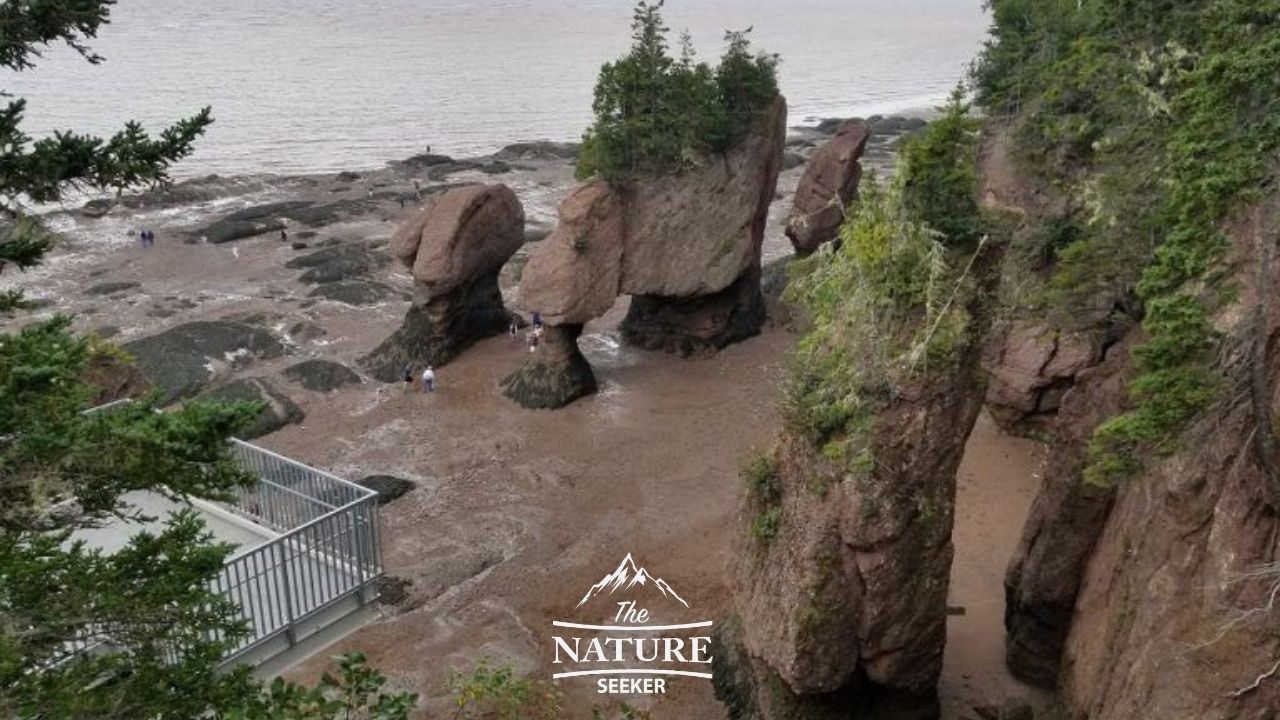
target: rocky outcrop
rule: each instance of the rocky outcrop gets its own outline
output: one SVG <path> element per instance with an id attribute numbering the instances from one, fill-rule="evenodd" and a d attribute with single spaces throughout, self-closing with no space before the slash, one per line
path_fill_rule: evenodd
<path id="1" fill-rule="evenodd" d="M 390 287 L 382 283 L 362 278 L 352 278 L 319 285 L 308 293 L 307 297 L 328 300 L 354 306 L 362 306 L 375 305 L 396 297 L 398 293 Z"/>
<path id="2" fill-rule="evenodd" d="M 597 382 L 589 364 L 578 348 L 577 340 L 582 331 L 581 324 L 546 325 L 540 344 L 529 360 L 518 370 L 501 381 L 504 394 L 521 406 L 531 409 L 557 409 L 596 391 Z"/>
<path id="3" fill-rule="evenodd" d="M 764 321 L 763 300 L 759 290 L 760 252 L 769 210 L 783 162 L 787 114 L 785 101 L 779 97 L 761 116 L 751 134 L 724 157 L 712 160 L 706 168 L 679 176 L 637 182 L 624 189 L 625 235 L 619 293 L 634 296 L 631 309 L 622 326 L 624 338 L 638 346 L 690 354 L 712 351 L 757 334 Z"/>
<path id="4" fill-rule="evenodd" d="M 814 152 L 796 190 L 792 212 L 785 231 L 798 255 L 808 255 L 823 244 L 835 239 L 844 219 L 844 209 L 856 196 L 862 173 L 860 160 L 870 135 L 870 129 L 863 123 L 851 121 L 840 125 L 833 138 Z"/>
<path id="5" fill-rule="evenodd" d="M 1086 483 L 1082 474 L 1088 459 L 1087 447 L 1094 430 L 1102 422 L 1121 411 L 1131 375 L 1130 341 L 1113 346 L 1102 364 L 1079 372 L 1055 417 L 1050 438 L 1050 454 L 1043 483 L 1024 526 L 1023 535 L 1006 574 L 1006 657 L 1011 673 L 1023 681 L 1043 687 L 1053 687 L 1058 677 L 1063 649 L 1085 567 L 1100 534 L 1114 496 L 1114 489 Z M 1025 344 L 1028 334 L 1015 332 L 1008 337 L 1011 345 Z M 1026 352 L 1015 347 L 1004 355 L 1018 357 Z M 994 374 L 989 397 L 996 393 Z"/>
<path id="6" fill-rule="evenodd" d="M 393 237 L 390 252 L 414 272 L 414 301 L 400 329 L 361 362 L 373 377 L 386 382 L 397 381 L 404 366 L 443 365 L 476 340 L 506 331 L 511 318 L 503 303 L 497 279 L 504 263 L 523 245 L 524 211 L 513 190 L 503 185 L 461 187 L 430 197 L 421 211 Z"/>
<path id="7" fill-rule="evenodd" d="M 360 244 L 343 244 L 328 247 L 292 259 L 285 263 L 285 268 L 305 270 L 299 277 L 299 281 L 310 284 L 320 284 L 333 283 L 360 277 L 390 264 L 391 258 L 385 253 Z"/>
<path id="8" fill-rule="evenodd" d="M 1124 345 L 1109 349 L 1100 367 L 1081 373 L 1059 409 L 1050 469 L 1007 577 L 1008 660 L 1010 669 L 1042 684 L 1057 684 L 1061 703 L 1072 718 L 1103 720 L 1148 717 L 1235 719 L 1272 717 L 1280 703 L 1280 636 L 1276 635 L 1277 597 L 1280 592 L 1280 509 L 1275 489 L 1280 480 L 1267 468 L 1277 457 L 1263 450 L 1265 433 L 1273 432 L 1267 410 L 1280 406 L 1280 314 L 1274 300 L 1280 273 L 1256 230 L 1229 227 L 1233 296 L 1216 314 L 1213 325 L 1221 338 L 1214 369 L 1221 377 L 1222 398 L 1191 426 L 1163 441 L 1165 452 L 1144 454 L 1142 470 L 1115 487 L 1095 487 L 1082 482 L 1080 468 L 1088 459 L 1085 443 L 1096 424 L 1121 410 L 1128 399 L 1129 353 Z M 1280 202 L 1273 198 L 1259 209 L 1258 228 L 1280 224 Z M 1124 344 L 1142 340 L 1136 331 Z"/>
<path id="9" fill-rule="evenodd" d="M 676 175 L 616 182 L 594 181 L 578 188 L 559 206 L 559 224 L 550 236 L 540 242 L 522 271 L 519 304 L 525 310 L 539 313 L 549 326 L 577 326 L 556 339 L 576 338 L 581 325 L 609 311 L 620 294 L 634 296 L 621 328 L 624 341 L 643 347 L 691 354 L 713 351 L 757 333 L 766 318 L 759 284 L 761 243 L 782 162 L 787 104 L 780 96 L 761 116 L 754 130 L 726 155 L 709 158 L 701 168 Z M 547 399 L 572 400 L 596 385 L 582 354 L 558 347 L 544 355 L 535 354 L 527 369 L 507 379 L 508 396 L 529 399 L 544 408 Z M 524 383 L 511 383 L 520 377 L 538 390 L 524 391 Z M 572 363 L 558 369 L 550 363 L 556 359 Z"/>
<path id="10" fill-rule="evenodd" d="M 871 718 L 923 720 L 939 717 L 937 690 L 946 636 L 947 597 L 953 551 L 951 539 L 957 471 L 969 432 L 982 406 L 985 390 L 980 374 L 981 340 L 987 329 L 996 251 L 987 251 L 973 267 L 978 280 L 958 319 L 965 328 L 945 363 L 912 372 L 897 370 L 895 361 L 860 363 L 858 427 L 847 436 L 815 438 L 803 422 L 790 423 L 772 457 L 748 481 L 753 489 L 742 505 L 734 568 L 734 617 L 721 635 L 715 673 L 718 696 L 728 705 L 732 720 Z M 884 358 L 876 347 L 896 347 L 914 332 L 908 324 L 882 317 L 863 329 L 849 329 L 841 358 Z"/>
<path id="11" fill-rule="evenodd" d="M 390 475 L 381 474 L 367 476 L 358 481 L 358 484 L 377 493 L 377 505 L 384 505 L 398 499 L 415 488 L 416 484 L 412 480 Z"/>
<path id="12" fill-rule="evenodd" d="M 331 392 L 347 385 L 361 383 L 361 377 L 348 367 L 334 361 L 319 359 L 313 359 L 300 362 L 285 369 L 283 373 L 285 377 L 299 384 L 306 389 L 316 392 Z"/>
<path id="13" fill-rule="evenodd" d="M 215 400 L 225 402 L 250 402 L 259 404 L 261 408 L 259 414 L 249 427 L 237 434 L 240 439 L 249 440 L 271 433 L 289 424 L 301 422 L 305 416 L 300 407 L 289 398 L 277 390 L 272 383 L 264 378 L 243 378 L 213 389 L 201 395 L 202 399 Z"/>
<path id="14" fill-rule="evenodd" d="M 226 321 L 200 321 L 176 326 L 158 334 L 127 343 L 122 348 L 136 360 L 137 366 L 149 383 L 159 392 L 162 404 L 194 395 L 207 386 L 222 371 L 242 368 L 257 359 L 273 359 L 284 355 L 285 347 L 269 332 L 256 326 Z"/>
<path id="15" fill-rule="evenodd" d="M 620 328 L 623 341 L 646 349 L 674 351 L 686 356 L 724 348 L 730 344 L 757 334 L 766 318 L 766 302 L 761 290 L 761 269 L 752 266 L 728 287 L 715 293 L 684 298 L 670 298 L 641 295 L 633 298 L 626 317 Z"/>
<path id="16" fill-rule="evenodd" d="M 1112 332 L 1100 331 L 1064 331 L 1051 329 L 1041 322 L 1022 320 L 1012 323 L 999 342 L 994 343 L 984 362 L 989 378 L 988 406 L 993 418 L 1006 431 L 1021 435 L 1028 435 L 1046 431 L 1058 412 L 1066 394 L 1074 385 L 1078 374 L 1098 364 Z"/>
<path id="17" fill-rule="evenodd" d="M 551 325 L 581 325 L 607 312 L 616 301 L 621 276 L 621 262 L 625 240 L 621 197 L 607 182 L 593 182 L 575 189 L 559 206 L 559 223 L 551 235 L 539 245 L 525 266 L 521 277 L 520 304 L 524 307 L 539 312 L 545 322 Z"/>

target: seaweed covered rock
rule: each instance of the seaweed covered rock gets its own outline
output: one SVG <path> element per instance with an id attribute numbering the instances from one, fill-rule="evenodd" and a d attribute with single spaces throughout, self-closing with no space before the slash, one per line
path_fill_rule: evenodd
<path id="1" fill-rule="evenodd" d="M 844 207 L 855 198 L 862 173 L 860 160 L 870 135 L 870 129 L 862 122 L 851 121 L 841 123 L 833 138 L 814 152 L 796 190 L 792 212 L 786 227 L 786 233 L 797 253 L 801 255 L 812 253 L 823 244 L 834 240 L 844 219 Z"/>
<path id="2" fill-rule="evenodd" d="M 284 345 L 265 329 L 246 324 L 226 321 L 200 321 L 179 325 L 157 334 L 127 343 L 122 348 L 136 360 L 137 366 L 149 383 L 160 393 L 162 402 L 169 402 L 197 394 L 219 374 L 227 370 L 240 368 L 258 359 L 275 359 L 285 354 Z"/>
<path id="3" fill-rule="evenodd" d="M 421 211 L 392 238 L 391 253 L 412 270 L 415 280 L 414 301 L 400 329 L 360 362 L 374 378 L 387 382 L 397 381 L 404 366 L 443 365 L 476 340 L 506 331 L 511 318 L 503 303 L 498 281 L 502 266 L 524 243 L 524 211 L 513 190 L 503 185 L 459 187 L 431 197 Z"/>
<path id="4" fill-rule="evenodd" d="M 550 325 L 545 327 L 542 340 L 537 349 L 522 367 L 502 381 L 504 394 L 521 406 L 532 409 L 557 409 L 596 391 L 597 383 L 589 363 L 578 349 L 577 340 L 582 331 L 582 325 Z"/>
<path id="5" fill-rule="evenodd" d="M 289 424 L 301 422 L 305 416 L 301 408 L 265 378 L 243 378 L 215 388 L 201 395 L 200 398 L 222 401 L 239 401 L 260 403 L 261 411 L 251 426 L 237 434 L 240 439 L 249 440 L 271 433 Z"/>
<path id="6" fill-rule="evenodd" d="M 306 389 L 316 392 L 330 392 L 351 384 L 359 384 L 361 380 L 360 376 L 348 367 L 337 362 L 317 358 L 303 361 L 285 369 L 283 373 L 286 378 L 299 384 Z"/>

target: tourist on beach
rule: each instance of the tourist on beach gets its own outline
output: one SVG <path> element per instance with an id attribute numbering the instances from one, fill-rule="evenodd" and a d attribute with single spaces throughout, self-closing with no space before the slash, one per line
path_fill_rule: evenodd
<path id="1" fill-rule="evenodd" d="M 433 392 L 435 383 L 435 374 L 432 366 L 428 365 L 422 375 L 422 387 L 424 393 Z"/>
<path id="2" fill-rule="evenodd" d="M 413 387 L 413 370 L 412 365 L 406 364 L 402 372 L 402 378 L 404 385 L 404 391 L 406 395 L 411 392 Z"/>
<path id="3" fill-rule="evenodd" d="M 532 325 L 534 329 L 540 331 L 543 325 L 542 320 L 540 313 L 535 311 L 532 317 Z"/>
<path id="4" fill-rule="evenodd" d="M 414 190 L 418 200 L 421 201 L 422 199 L 421 184 L 418 178 L 413 179 L 413 184 Z"/>
<path id="5" fill-rule="evenodd" d="M 538 346 L 540 341 L 540 332 L 536 329 L 531 329 L 527 334 L 527 338 L 529 350 L 530 353 L 536 352 Z"/>

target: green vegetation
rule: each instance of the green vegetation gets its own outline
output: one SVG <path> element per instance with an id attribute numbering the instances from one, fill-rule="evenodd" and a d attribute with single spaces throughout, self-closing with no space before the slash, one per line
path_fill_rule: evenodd
<path id="1" fill-rule="evenodd" d="M 755 456 L 742 471 L 742 477 L 747 486 L 749 503 L 756 510 L 750 529 L 753 538 L 758 542 L 766 545 L 773 540 L 780 528 L 782 520 L 782 488 L 779 473 L 777 451 Z"/>
<path id="2" fill-rule="evenodd" d="M 166 129 L 154 139 L 133 121 L 107 140 L 65 130 L 35 141 L 20 129 L 26 106 L 24 99 L 11 98 L 0 111 L 0 233 L 0 273 L 9 267 L 24 269 L 37 265 L 53 245 L 53 239 L 27 211 L 28 203 L 58 202 L 69 187 L 85 190 L 119 190 L 140 185 L 166 182 L 169 164 L 189 154 L 197 137 L 213 122 L 208 108 Z M 113 0 L 30 0 L 0 4 L 0 67 L 13 71 L 29 70 L 50 44 L 63 43 L 77 51 L 90 63 L 102 62 L 86 45 L 108 21 Z M 23 307 L 22 293 L 11 291 L 0 295 L 0 312 Z"/>
<path id="3" fill-rule="evenodd" d="M 495 720 L 553 720 L 560 715 L 562 698 L 560 691 L 552 685 L 524 677 L 517 677 L 510 666 L 492 668 L 487 661 L 481 661 L 468 673 L 455 673 L 448 682 L 455 704 L 454 718 L 491 718 Z"/>
<path id="4" fill-rule="evenodd" d="M 0 335 L 0 578 L 0 715 L 19 718 L 190 718 L 203 716 L 243 718 L 331 718 L 339 712 L 293 711 L 293 707 L 367 709 L 377 718 L 405 717 L 394 709 L 413 707 L 412 696 L 359 692 L 356 706 L 340 699 L 320 700 L 353 683 L 363 688 L 383 682 L 355 658 L 343 662 L 343 680 L 309 689 L 290 684 L 264 689 L 245 669 L 224 673 L 217 669 L 224 654 L 246 633 L 237 605 L 209 587 L 233 548 L 214 542 L 194 512 L 180 513 L 155 532 L 139 533 L 123 548 L 108 555 L 71 539 L 72 532 L 109 518 L 141 518 L 139 511 L 125 501 L 126 493 L 142 489 L 170 496 L 217 499 L 249 479 L 231 456 L 226 439 L 255 418 L 258 408 L 248 404 L 191 403 L 162 414 L 149 399 L 88 413 L 98 391 L 79 379 L 101 359 L 118 357 L 118 351 L 70 334 L 68 318 L 58 318 Z M 90 653 L 76 652 L 72 642 L 105 643 Z"/>
<path id="5" fill-rule="evenodd" d="M 981 102 L 992 112 L 1013 122 L 1020 160 L 1066 196 L 1076 209 L 1067 234 L 1046 227 L 1055 266 L 1047 300 L 1062 317 L 1079 316 L 1088 324 L 1118 306 L 1142 305 L 1142 323 L 1150 339 L 1134 353 L 1140 375 L 1132 386 L 1133 408 L 1100 426 L 1093 440 L 1087 480 L 1109 484 L 1139 469 L 1143 453 L 1173 449 L 1179 430 L 1208 407 L 1224 384 L 1212 368 L 1217 342 L 1210 318 L 1232 290 L 1220 284 L 1226 245 L 1222 224 L 1276 182 L 1275 152 L 1280 146 L 1280 3 L 1276 0 L 1125 0 L 995 0 L 993 36 L 974 71 Z"/>
<path id="6" fill-rule="evenodd" d="M 786 396 L 786 414 L 789 426 L 822 450 L 825 457 L 868 470 L 875 462 L 860 440 L 871 427 L 875 414 L 896 394 L 898 386 L 930 370 L 947 368 L 966 337 L 970 320 L 964 300 L 972 290 L 971 264 L 984 243 L 988 224 L 973 201 L 975 182 L 976 126 L 957 91 L 937 122 L 905 143 L 900 152 L 902 162 L 894 181 L 887 185 L 870 176 L 841 230 L 839 247 L 795 263 L 788 299 L 804 306 L 813 320 L 813 330 L 800 342 Z"/>
<path id="7" fill-rule="evenodd" d="M 580 179 L 598 176 L 611 181 L 636 176 L 676 172 L 701 163 L 707 155 L 728 151 L 746 135 L 758 115 L 778 94 L 776 74 L 778 56 L 752 52 L 746 31 L 725 33 L 727 48 L 717 68 L 697 61 L 689 36 L 683 35 L 680 59 L 670 57 L 667 38 L 669 32 L 661 17 L 662 0 L 638 3 L 633 14 L 633 48 L 624 58 L 603 65 L 596 85 L 593 106 L 595 121 L 585 134 L 577 172 Z"/>
<path id="8" fill-rule="evenodd" d="M 227 438 L 251 422 L 260 408 L 249 404 L 192 403 L 162 414 L 150 398 L 92 413 L 100 391 L 83 380 L 86 376 L 119 367 L 126 359 L 117 349 L 71 334 L 69 318 L 57 317 L 0 335 L 0 715 L 24 720 L 49 718 L 136 719 L 334 720 L 341 718 L 402 720 L 416 703 L 415 695 L 383 692 L 384 678 L 355 655 L 338 658 L 340 673 L 311 688 L 278 681 L 266 688 L 245 668 L 220 670 L 221 657 L 246 634 L 239 608 L 209 587 L 233 548 L 214 541 L 194 512 L 179 513 L 158 530 L 135 535 L 123 549 L 107 555 L 71 538 L 74 531 L 112 518 L 143 519 L 125 499 L 129 492 L 145 490 L 173 497 L 224 498 L 229 490 L 250 480 L 231 456 Z M 52 246 L 52 238 L 26 211 L 26 203 L 57 201 L 68 188 L 121 189 L 165 181 L 169 163 L 184 156 L 210 121 L 207 109 L 151 139 L 133 122 L 108 141 L 67 132 L 33 142 L 19 130 L 24 102 L 12 99 L 0 116 L 0 271 L 37 265 Z M 28 69 L 49 42 L 65 42 L 93 63 L 99 59 L 84 45 L 108 19 L 111 0 L 30 0 L 0 4 L 0 64 L 12 70 Z M 20 292 L 0 296 L 0 312 L 22 309 Z"/>

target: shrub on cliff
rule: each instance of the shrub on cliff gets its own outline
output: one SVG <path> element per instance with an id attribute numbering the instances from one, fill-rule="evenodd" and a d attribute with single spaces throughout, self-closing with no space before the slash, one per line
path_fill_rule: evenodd
<path id="1" fill-rule="evenodd" d="M 936 123 L 900 148 L 899 174 L 887 186 L 871 175 L 864 181 L 859 201 L 850 208 L 837 245 L 794 264 L 787 298 L 806 307 L 814 327 L 800 343 L 786 394 L 787 417 L 792 429 L 822 448 L 826 457 L 854 466 L 869 462 L 858 441 L 882 406 L 904 384 L 923 374 L 950 367 L 971 326 L 966 300 L 974 289 L 973 265 L 995 229 L 975 203 L 976 177 L 973 168 L 977 145 L 976 127 L 958 89 Z"/>
<path id="2" fill-rule="evenodd" d="M 593 108 L 595 119 L 585 135 L 576 175 L 581 179 L 597 176 L 612 180 L 677 171 L 699 163 L 705 156 L 730 149 L 746 135 L 757 115 L 778 93 L 776 73 L 779 57 L 764 53 L 752 53 L 747 31 L 726 33 L 727 48 L 717 68 L 697 61 L 687 33 L 683 36 L 681 58 L 670 57 L 667 38 L 669 32 L 661 17 L 662 1 L 637 3 L 633 18 L 633 45 L 627 56 L 603 66 L 596 84 Z"/>
<path id="3" fill-rule="evenodd" d="M 1098 0 L 993 0 L 993 33 L 974 71 L 981 102 L 992 115 L 1004 116 L 1013 129 L 1018 161 L 1057 192 L 1072 210 L 1070 241 L 1053 251 L 1054 269 L 1044 300 L 1059 322 L 1096 325 L 1119 306 L 1139 318 L 1150 339 L 1133 353 L 1140 373 L 1132 386 L 1132 408 L 1097 428 L 1086 478 L 1105 485 L 1140 469 L 1145 453 L 1172 450 L 1183 427 L 1240 380 L 1222 377 L 1216 359 L 1221 354 L 1212 319 L 1233 294 L 1222 282 L 1229 274 L 1223 223 L 1280 179 L 1274 156 L 1280 145 L 1280 97 L 1280 0 L 1187 0 L 1177 3 Z"/>

